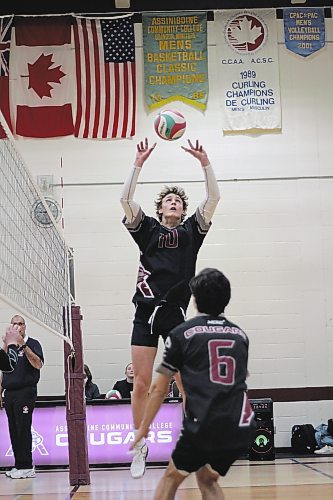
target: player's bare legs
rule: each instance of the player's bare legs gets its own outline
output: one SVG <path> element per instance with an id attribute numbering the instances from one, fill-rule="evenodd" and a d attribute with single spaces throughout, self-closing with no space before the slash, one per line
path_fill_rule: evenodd
<path id="1" fill-rule="evenodd" d="M 158 484 L 154 496 L 154 500 L 173 500 L 175 496 L 178 487 L 184 480 L 189 474 L 185 472 L 179 471 L 176 468 L 171 458 L 168 466 Z"/>
<path id="2" fill-rule="evenodd" d="M 145 408 L 148 398 L 148 394 L 152 379 L 153 367 L 157 352 L 157 348 L 153 347 L 139 346 L 132 345 L 132 359 L 134 375 L 134 380 L 133 391 L 131 399 L 134 427 L 138 429 L 144 414 Z"/>
<path id="3" fill-rule="evenodd" d="M 177 372 L 174 376 L 177 386 L 182 396 L 182 402 L 183 412 L 185 415 L 186 397 L 186 396 L 184 388 L 182 382 L 181 377 L 179 372 Z"/>
<path id="4" fill-rule="evenodd" d="M 157 348 L 153 347 L 139 346 L 132 346 L 132 359 L 134 375 L 134 380 L 133 391 L 131 400 L 134 428 L 139 429 L 144 413 L 148 398 L 148 394 L 152 379 L 153 364 L 156 356 Z M 145 462 L 148 451 L 144 438 L 135 446 L 133 460 L 131 466 L 131 474 L 133 478 L 138 478 L 142 477 L 145 471 Z"/>
<path id="5" fill-rule="evenodd" d="M 221 488 L 218 484 L 219 474 L 215 471 L 209 466 L 204 466 L 197 471 L 196 474 L 197 481 L 203 500 L 224 500 L 225 498 L 223 492 Z"/>

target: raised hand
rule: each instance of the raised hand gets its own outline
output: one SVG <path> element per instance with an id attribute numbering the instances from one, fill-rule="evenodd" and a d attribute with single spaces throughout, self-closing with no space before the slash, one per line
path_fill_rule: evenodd
<path id="1" fill-rule="evenodd" d="M 194 146 L 190 140 L 188 140 L 189 148 L 187 148 L 183 146 L 181 146 L 183 150 L 189 153 L 200 161 L 201 165 L 204 167 L 208 166 L 210 163 L 207 154 L 202 145 L 201 146 L 199 142 L 197 139 Z"/>
<path id="2" fill-rule="evenodd" d="M 145 140 L 138 143 L 137 146 L 137 150 L 136 157 L 134 165 L 141 168 L 143 164 L 148 158 L 156 146 L 156 142 L 150 147 L 149 148 L 148 140 L 146 137 Z"/>
<path id="3" fill-rule="evenodd" d="M 18 345 L 23 345 L 24 341 L 23 342 L 23 338 L 20 334 L 17 327 L 15 326 L 11 326 L 6 329 L 6 333 L 3 337 L 4 344 L 8 346 L 9 345 L 13 344 Z"/>

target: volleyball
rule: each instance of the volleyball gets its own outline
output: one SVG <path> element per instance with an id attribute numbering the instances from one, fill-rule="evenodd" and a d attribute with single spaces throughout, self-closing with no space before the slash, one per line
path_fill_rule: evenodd
<path id="1" fill-rule="evenodd" d="M 163 139 L 170 141 L 178 139 L 184 134 L 186 127 L 186 121 L 184 117 L 180 112 L 173 110 L 164 110 L 159 113 L 156 117 L 154 121 L 154 128 L 158 136 Z"/>
<path id="2" fill-rule="evenodd" d="M 105 399 L 122 399 L 122 397 L 119 391 L 115 390 L 111 390 L 107 392 L 105 396 Z"/>

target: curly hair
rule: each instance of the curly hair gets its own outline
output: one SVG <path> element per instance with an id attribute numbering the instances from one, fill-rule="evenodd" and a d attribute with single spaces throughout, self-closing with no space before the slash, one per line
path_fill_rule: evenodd
<path id="1" fill-rule="evenodd" d="M 183 222 L 185 218 L 187 210 L 188 204 L 188 198 L 184 191 L 181 187 L 175 186 L 165 186 L 161 192 L 159 193 L 157 198 L 154 203 L 155 203 L 156 214 L 160 222 L 161 222 L 162 218 L 162 216 L 159 212 L 160 208 L 161 208 L 163 199 L 169 194 L 172 193 L 177 195 L 181 198 L 183 205 L 183 213 L 181 217 L 181 221 Z"/>

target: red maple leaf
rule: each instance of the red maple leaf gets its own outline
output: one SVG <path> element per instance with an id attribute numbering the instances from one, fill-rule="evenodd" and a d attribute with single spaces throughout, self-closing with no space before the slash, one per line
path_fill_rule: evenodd
<path id="1" fill-rule="evenodd" d="M 32 88 L 37 94 L 41 98 L 45 96 L 47 97 L 51 97 L 51 90 L 54 88 L 48 82 L 61 83 L 60 80 L 66 74 L 61 71 L 59 66 L 52 68 L 51 67 L 54 63 L 52 60 L 52 54 L 47 55 L 41 54 L 39 58 L 32 64 L 28 63 L 29 80 L 29 84 L 28 89 Z"/>

